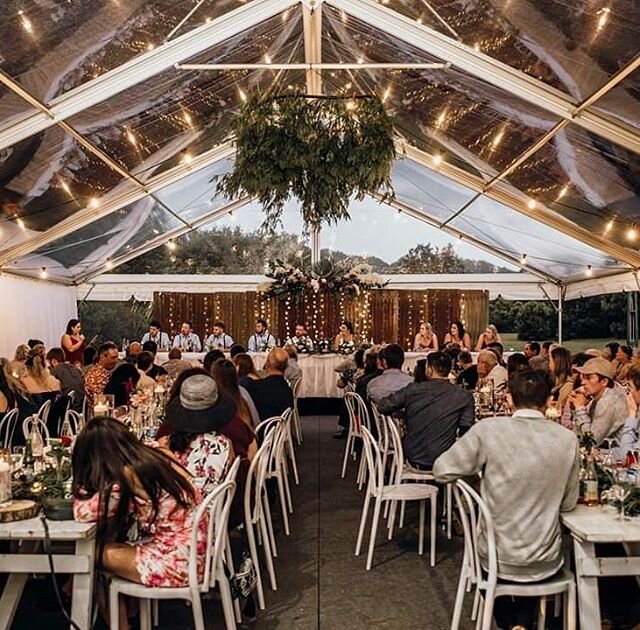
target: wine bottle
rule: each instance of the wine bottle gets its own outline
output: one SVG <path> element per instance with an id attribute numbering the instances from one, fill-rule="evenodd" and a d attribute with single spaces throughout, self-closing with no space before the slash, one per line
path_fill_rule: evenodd
<path id="1" fill-rule="evenodd" d="M 594 461 L 590 458 L 586 467 L 584 482 L 585 492 L 584 503 L 588 506 L 593 506 L 599 504 L 598 482 L 596 469 Z"/>

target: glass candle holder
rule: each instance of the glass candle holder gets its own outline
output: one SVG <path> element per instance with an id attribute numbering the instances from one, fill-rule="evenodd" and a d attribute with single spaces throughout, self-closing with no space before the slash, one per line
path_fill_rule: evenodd
<path id="1" fill-rule="evenodd" d="M 115 398 L 114 395 L 108 394 L 97 394 L 94 399 L 93 414 L 94 417 L 99 416 L 103 416 L 114 417 Z"/>
<path id="2" fill-rule="evenodd" d="M 12 471 L 12 463 L 10 450 L 8 449 L 1 448 L 0 451 L 0 506 L 4 506 L 10 503 L 12 499 L 12 494 L 11 483 L 12 479 L 11 475 Z"/>

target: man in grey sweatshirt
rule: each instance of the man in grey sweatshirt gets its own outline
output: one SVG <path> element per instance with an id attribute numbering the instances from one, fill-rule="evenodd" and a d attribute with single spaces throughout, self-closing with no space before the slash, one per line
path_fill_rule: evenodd
<path id="1" fill-rule="evenodd" d="M 579 492 L 578 478 L 579 468 L 578 443 L 576 435 L 559 424 L 546 419 L 544 414 L 551 389 L 546 375 L 538 371 L 517 371 L 509 380 L 509 389 L 516 411 L 511 418 L 490 418 L 481 420 L 434 462 L 433 474 L 438 481 L 447 482 L 482 472 L 481 494 L 494 521 L 497 551 L 499 579 L 520 582 L 540 581 L 553 575 L 563 566 L 562 542 L 559 513 L 575 509 Z M 487 545 L 485 535 L 481 530 L 479 538 L 480 559 L 486 558 Z"/>

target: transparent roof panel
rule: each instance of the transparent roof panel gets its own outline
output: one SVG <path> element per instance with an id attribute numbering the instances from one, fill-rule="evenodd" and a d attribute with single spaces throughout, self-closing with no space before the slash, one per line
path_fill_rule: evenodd
<path id="1" fill-rule="evenodd" d="M 228 172 L 232 166 L 232 160 L 223 160 L 197 171 L 149 196 L 128 205 L 62 238 L 56 240 L 19 260 L 13 268 L 33 271 L 45 266 L 50 273 L 67 277 L 74 277 L 100 267 L 109 259 L 115 260 L 136 250 L 161 235 L 178 228 L 187 227 L 204 216 L 211 214 L 228 203 L 224 198 L 214 195 L 215 183 L 214 179 Z"/>
<path id="2" fill-rule="evenodd" d="M 385 5 L 505 63 L 571 95 L 577 100 L 583 100 L 601 86 L 622 67 L 632 60 L 638 50 L 638 38 L 640 34 L 640 21 L 634 19 L 633 8 L 627 3 L 597 3 L 580 0 L 544 0 L 494 3 L 489 0 L 434 0 L 428 3 L 421 0 L 385 0 Z"/>
<path id="3" fill-rule="evenodd" d="M 613 219 L 615 224 L 622 225 L 621 221 L 632 222 L 640 221 L 640 156 L 572 124 L 561 131 L 548 143 L 526 161 L 508 177 L 508 181 L 515 187 L 536 200 L 541 201 L 578 225 L 613 239 L 628 247 L 638 247 L 626 239 L 622 229 L 607 230 L 607 224 Z"/>
<path id="4" fill-rule="evenodd" d="M 526 255 L 527 264 L 534 268 L 560 280 L 579 279 L 589 273 L 589 266 L 593 275 L 613 270 L 621 270 L 626 267 L 605 254 L 506 206 L 492 199 L 482 196 L 475 201 L 461 214 L 450 222 L 451 226 L 483 242 L 488 246 L 518 259 Z"/>
<path id="5" fill-rule="evenodd" d="M 607 93 L 595 103 L 594 108 L 605 114 L 612 116 L 627 124 L 632 126 L 637 129 L 640 129 L 640 70 L 637 70 Z"/>
<path id="6" fill-rule="evenodd" d="M 144 178 L 160 166 L 167 168 L 179 162 L 187 151 L 193 156 L 224 141 L 229 136 L 229 123 L 237 113 L 245 96 L 253 90 L 286 89 L 290 81 L 298 84 L 302 73 L 292 77 L 285 73 L 265 70 L 241 71 L 178 70 L 171 68 L 95 106 L 72 117 L 70 124 L 111 157 L 133 174 Z M 297 61 L 303 54 L 301 22 L 299 13 L 284 21 L 278 16 L 191 59 L 190 63 L 222 63 L 261 62 L 267 54 L 274 61 Z"/>
<path id="7" fill-rule="evenodd" d="M 414 69 L 398 71 L 362 69 L 341 77 L 344 73 L 329 73 L 325 80 L 328 89 L 340 93 L 355 91 L 377 94 L 382 97 L 395 119 L 397 130 L 412 144 L 424 149 L 444 151 L 453 155 L 463 168 L 491 176 L 504 169 L 523 151 L 533 144 L 557 122 L 558 118 L 549 113 L 453 67 L 429 69 Z M 322 49 L 334 61 L 352 61 L 429 63 L 437 60 L 395 38 L 390 37 L 353 18 L 343 21 L 340 12 L 328 10 L 325 14 L 327 35 L 332 41 Z"/>
<path id="8" fill-rule="evenodd" d="M 3 152 L 0 162 L 0 189 L 12 197 L 11 216 L 0 216 L 0 251 L 15 245 L 27 237 L 52 227 L 91 203 L 91 199 L 103 197 L 104 193 L 122 182 L 122 176 L 80 145 L 59 127 L 50 127 L 45 131 L 22 142 Z M 20 227 L 20 221 L 24 229 L 15 230 L 15 226 Z"/>
<path id="9" fill-rule="evenodd" d="M 173 0 L 45 0 L 38 2 L 20 2 L 9 0 L 0 4 L 0 68 L 38 99 L 46 102 L 109 71 L 160 44 L 197 4 L 196 0 L 178 3 Z M 240 0 L 216 0 L 205 2 L 206 11 L 196 12 L 180 30 L 180 35 L 243 4 Z M 3 92 L 0 92 L 0 112 L 8 112 L 3 102 Z M 29 109 L 27 103 L 23 102 L 21 112 Z"/>

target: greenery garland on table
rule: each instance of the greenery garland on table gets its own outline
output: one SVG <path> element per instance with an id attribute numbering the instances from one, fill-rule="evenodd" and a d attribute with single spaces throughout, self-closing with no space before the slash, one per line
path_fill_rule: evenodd
<path id="1" fill-rule="evenodd" d="M 350 219 L 348 207 L 352 198 L 362 200 L 367 195 L 378 194 L 381 201 L 391 201 L 394 196 L 390 175 L 393 162 L 396 156 L 393 133 L 393 124 L 381 101 L 376 96 L 325 97 L 294 94 L 290 95 L 266 96 L 257 94 L 250 97 L 232 124 L 237 149 L 233 171 L 219 178 L 216 191 L 230 200 L 243 196 L 257 197 L 266 213 L 262 228 L 271 233 L 280 225 L 284 204 L 292 197 L 299 199 L 304 225 L 313 228 Z"/>

